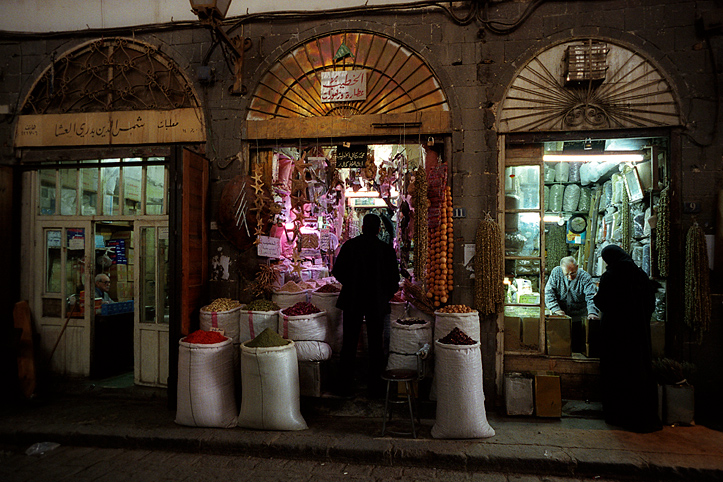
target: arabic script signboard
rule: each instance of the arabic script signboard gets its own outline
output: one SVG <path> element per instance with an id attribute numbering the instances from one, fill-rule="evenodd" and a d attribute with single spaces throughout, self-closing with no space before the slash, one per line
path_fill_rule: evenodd
<path id="1" fill-rule="evenodd" d="M 337 146 L 336 155 L 336 168 L 362 168 L 364 167 L 367 155 L 367 145 L 355 145 L 348 148 L 341 146 Z"/>
<path id="2" fill-rule="evenodd" d="M 40 115 L 23 115 L 18 117 L 15 141 L 17 147 L 142 144 L 188 142 L 203 142 L 205 138 L 202 113 L 194 107 L 167 111 L 121 111 L 98 113 L 48 114 Z"/>
<path id="3" fill-rule="evenodd" d="M 352 71 L 321 71 L 321 97 L 322 103 L 365 100 L 367 93 L 367 70 L 356 70 Z"/>

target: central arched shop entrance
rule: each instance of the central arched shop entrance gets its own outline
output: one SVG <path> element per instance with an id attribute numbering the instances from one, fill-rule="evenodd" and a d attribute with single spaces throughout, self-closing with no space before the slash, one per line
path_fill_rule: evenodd
<path id="1" fill-rule="evenodd" d="M 358 232 L 363 214 L 376 212 L 389 221 L 386 232 L 401 239 L 398 252 L 403 270 L 411 276 L 424 275 L 424 262 L 415 261 L 411 241 L 414 233 L 402 233 L 400 208 L 408 191 L 414 170 L 421 166 L 440 189 L 448 183 L 447 173 L 451 154 L 451 119 L 448 100 L 439 80 L 427 61 L 397 39 L 369 31 L 340 31 L 311 38 L 293 47 L 269 66 L 261 76 L 249 99 L 245 128 L 252 174 L 262 175 L 267 186 L 274 186 L 275 201 L 284 207 L 278 224 L 269 235 L 280 238 L 280 253 L 265 259 L 265 263 L 287 265 L 281 283 L 301 274 L 303 278 L 327 276 L 339 243 Z M 228 226 L 226 236 L 241 243 L 246 239 L 244 226 Z M 361 163 L 343 164 L 342 155 L 357 156 Z M 341 343 L 338 338 L 332 346 L 336 356 Z"/>

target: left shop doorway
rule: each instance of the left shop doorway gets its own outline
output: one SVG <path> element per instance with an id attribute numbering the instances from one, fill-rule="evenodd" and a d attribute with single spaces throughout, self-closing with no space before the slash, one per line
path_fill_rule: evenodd
<path id="1" fill-rule="evenodd" d="M 47 367 L 53 374 L 70 377 L 86 377 L 96 380 L 118 379 L 115 383 L 166 386 L 168 375 L 169 292 L 167 271 L 169 264 L 168 193 L 168 169 L 163 158 L 147 159 L 105 159 L 94 164 L 61 165 L 32 172 L 35 214 L 33 306 L 42 354 L 49 362 Z"/>

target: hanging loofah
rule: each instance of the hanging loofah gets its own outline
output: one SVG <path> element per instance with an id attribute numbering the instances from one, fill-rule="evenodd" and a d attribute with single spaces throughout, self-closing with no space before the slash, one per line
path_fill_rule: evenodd
<path id="1" fill-rule="evenodd" d="M 698 343 L 702 342 L 703 335 L 709 328 L 711 313 L 710 288 L 709 281 L 709 267 L 706 238 L 702 229 L 696 221 L 688 230 L 686 241 L 685 286 L 685 301 L 684 320 L 693 332 Z"/>

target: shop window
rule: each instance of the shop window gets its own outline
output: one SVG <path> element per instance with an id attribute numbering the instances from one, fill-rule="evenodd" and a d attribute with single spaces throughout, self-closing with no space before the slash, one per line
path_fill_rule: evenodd
<path id="1" fill-rule="evenodd" d="M 143 286 L 140 292 L 141 298 L 141 323 L 167 323 L 169 312 L 167 284 L 168 249 L 168 229 L 164 227 L 142 227 L 140 231 L 140 247 L 141 251 L 139 261 L 139 279 Z"/>
<path id="2" fill-rule="evenodd" d="M 654 238 L 651 234 L 651 217 L 667 176 L 667 140 L 663 138 L 645 138 L 547 142 L 543 144 L 507 144 L 505 161 L 504 206 L 505 286 L 507 291 L 505 305 L 505 348 L 507 352 L 537 353 L 592 358 L 597 357 L 594 327 L 587 320 L 587 312 L 571 316 L 569 327 L 547 318 L 551 313 L 545 305 L 545 284 L 552 270 L 558 266 L 563 257 L 573 256 L 579 268 L 591 275 L 593 283 L 597 284 L 605 269 L 600 255 L 601 249 L 611 243 L 621 246 L 648 275 L 655 276 Z M 664 321 L 662 309 L 651 322 Z M 559 344 L 552 347 L 550 340 Z"/>
<path id="3" fill-rule="evenodd" d="M 56 208 L 56 200 L 57 184 L 56 180 L 57 172 L 56 170 L 39 170 L 38 211 L 39 215 L 54 215 Z"/>
<path id="4" fill-rule="evenodd" d="M 61 188 L 60 207 L 61 215 L 75 215 L 77 210 L 78 176 L 78 169 L 64 169 L 59 171 L 60 175 Z"/>
<path id="5" fill-rule="evenodd" d="M 149 215 L 159 215 L 164 214 L 164 203 L 166 188 L 166 169 L 162 166 L 148 166 L 147 168 L 145 190 L 146 188 L 145 204 L 146 202 L 145 213 Z"/>
<path id="6" fill-rule="evenodd" d="M 120 215 L 120 168 L 116 166 L 111 167 L 105 167 L 101 168 L 101 185 L 102 199 L 103 215 Z M 108 159 L 101 162 L 116 162 L 120 159 Z"/>
<path id="7" fill-rule="evenodd" d="M 80 170 L 81 180 L 81 215 L 96 215 L 98 212 L 98 192 L 99 170 L 96 168 L 84 168 Z"/>
<path id="8" fill-rule="evenodd" d="M 38 211 L 39 215 L 88 216 L 100 215 L 111 216 L 165 215 L 167 209 L 166 204 L 167 168 L 163 165 L 141 165 L 147 161 L 164 162 L 165 158 L 129 158 L 127 159 L 109 159 L 85 161 L 80 163 L 81 168 L 42 169 L 38 171 Z"/>
<path id="9" fill-rule="evenodd" d="M 508 165 L 505 169 L 505 197 L 504 216 L 505 276 L 504 280 L 506 292 L 505 315 L 505 340 L 507 349 L 513 351 L 539 350 L 540 322 L 542 311 L 541 287 L 542 283 L 541 275 L 542 257 L 541 249 L 543 213 L 541 209 L 541 167 L 538 161 L 534 163 L 527 159 L 514 159 L 508 156 Z"/>
<path id="10" fill-rule="evenodd" d="M 123 190 L 124 194 L 123 199 L 123 215 L 136 215 L 141 213 L 141 196 L 142 174 L 142 166 L 127 166 L 123 168 Z"/>
<path id="11" fill-rule="evenodd" d="M 46 230 L 45 234 L 46 256 L 46 280 L 45 291 L 48 293 L 60 293 L 61 289 L 61 270 L 62 234 L 62 230 Z"/>

